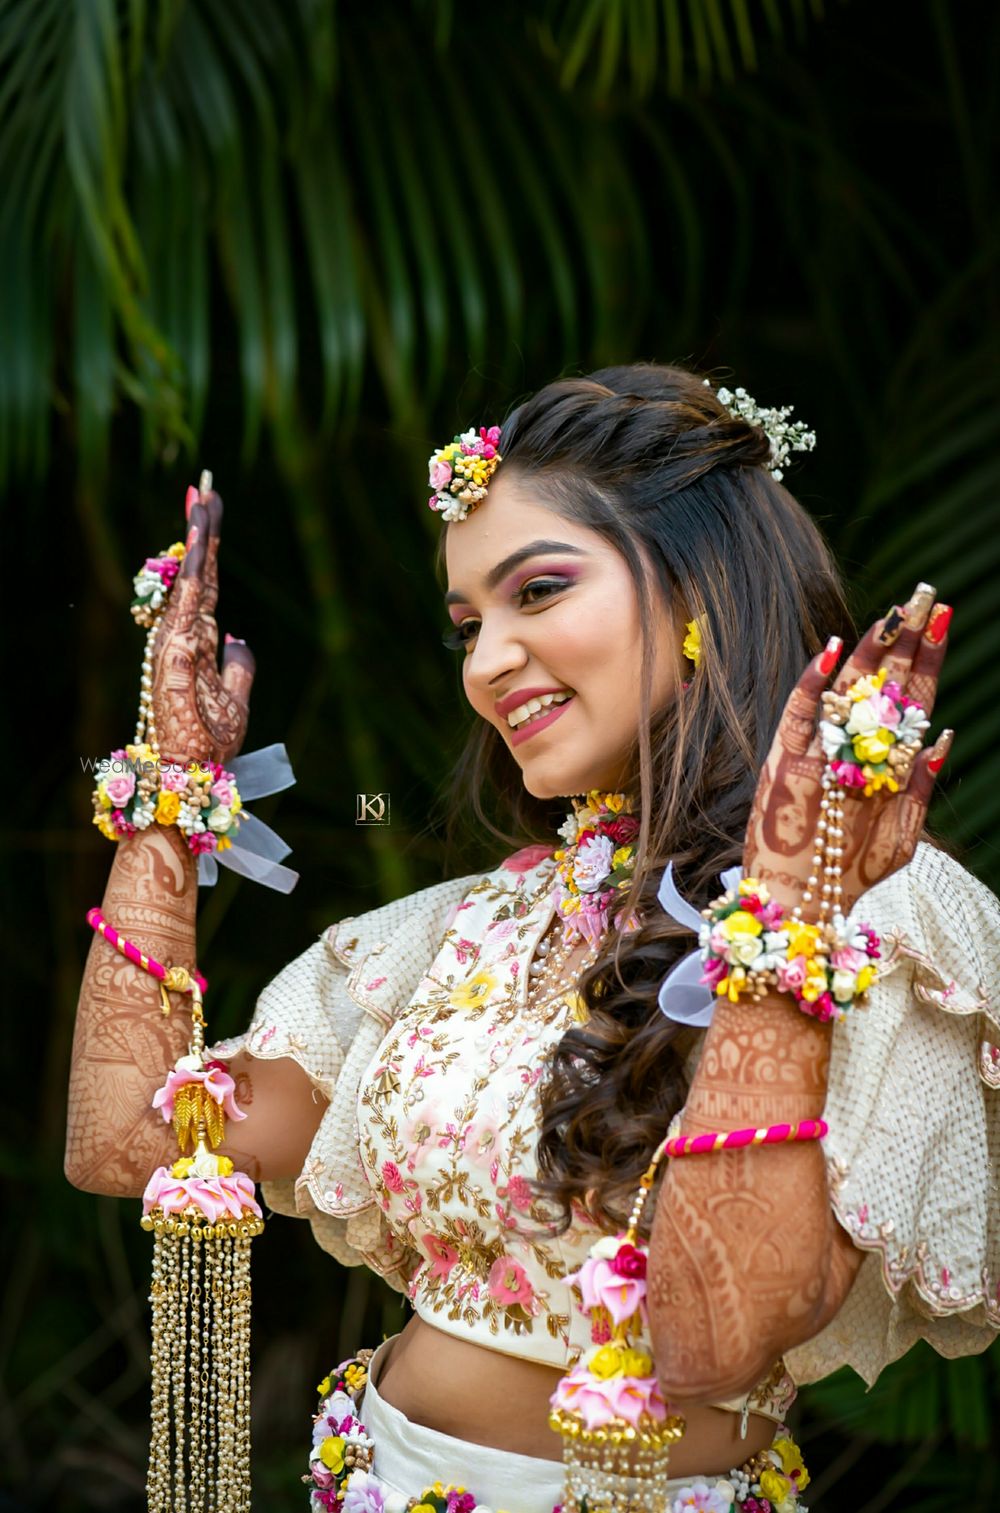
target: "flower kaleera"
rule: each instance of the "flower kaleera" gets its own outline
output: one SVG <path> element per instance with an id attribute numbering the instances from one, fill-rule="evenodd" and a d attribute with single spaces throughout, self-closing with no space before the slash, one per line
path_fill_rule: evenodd
<path id="1" fill-rule="evenodd" d="M 264 1221 L 252 1179 L 214 1149 L 223 1141 L 227 1119 L 239 1121 L 247 1116 L 237 1105 L 235 1083 L 225 1062 L 205 1057 L 203 1002 L 197 982 L 191 979 L 192 1034 L 187 1053 L 179 1057 L 151 1104 L 174 1129 L 181 1156 L 171 1165 L 154 1171 L 143 1194 L 142 1228 L 154 1233 L 152 1303 L 152 1434 L 147 1484 L 150 1513 L 172 1513 L 178 1488 L 196 1496 L 208 1492 L 206 1506 L 239 1510 L 249 1509 L 250 1391 L 250 1241 L 263 1231 Z"/>

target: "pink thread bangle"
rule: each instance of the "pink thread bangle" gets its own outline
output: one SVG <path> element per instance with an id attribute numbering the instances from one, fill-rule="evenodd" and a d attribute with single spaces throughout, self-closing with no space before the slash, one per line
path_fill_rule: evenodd
<path id="1" fill-rule="evenodd" d="M 668 1138 L 661 1149 L 668 1157 L 673 1157 L 767 1144 L 788 1143 L 824 1139 L 828 1132 L 828 1124 L 823 1118 L 805 1120 L 795 1124 L 779 1124 L 764 1128 L 749 1128 L 727 1132 L 713 1132 Z"/>
<path id="2" fill-rule="evenodd" d="M 158 979 L 162 984 L 168 973 L 168 969 L 154 959 L 142 952 L 132 943 L 119 934 L 106 919 L 99 908 L 94 907 L 87 911 L 87 923 L 125 957 Z M 188 975 L 204 994 L 207 989 L 209 981 L 196 971 L 190 971 Z"/>

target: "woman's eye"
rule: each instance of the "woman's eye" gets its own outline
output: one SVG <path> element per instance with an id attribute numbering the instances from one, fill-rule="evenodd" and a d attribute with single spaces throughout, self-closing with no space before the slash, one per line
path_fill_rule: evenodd
<path id="1" fill-rule="evenodd" d="M 567 586 L 566 580 L 557 580 L 537 579 L 523 585 L 519 592 L 522 603 L 534 604 Z M 447 649 L 460 650 L 469 645 L 476 635 L 479 624 L 478 620 L 469 619 L 463 621 L 442 636 L 442 643 Z"/>

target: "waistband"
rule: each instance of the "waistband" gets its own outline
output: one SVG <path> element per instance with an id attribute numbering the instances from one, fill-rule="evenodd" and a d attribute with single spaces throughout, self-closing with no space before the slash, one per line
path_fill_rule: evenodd
<path id="1" fill-rule="evenodd" d="M 379 1395 L 378 1382 L 398 1335 L 393 1335 L 372 1352 L 365 1351 L 339 1367 L 320 1387 L 331 1388 L 315 1420 L 308 1482 L 311 1513 L 339 1513 L 349 1488 L 352 1513 L 405 1513 L 414 1498 L 431 1513 L 555 1513 L 564 1500 L 565 1470 L 562 1461 L 526 1456 L 456 1438 L 414 1422 Z M 660 1479 L 657 1489 L 669 1513 L 702 1508 L 715 1513 L 757 1513 L 763 1499 L 782 1506 L 782 1513 L 809 1513 L 798 1495 L 810 1481 L 798 1448 L 781 1425 L 771 1447 L 723 1476 Z"/>

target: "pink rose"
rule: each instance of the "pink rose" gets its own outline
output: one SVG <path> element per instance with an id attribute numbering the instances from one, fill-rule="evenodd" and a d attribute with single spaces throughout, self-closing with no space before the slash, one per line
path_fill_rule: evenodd
<path id="1" fill-rule="evenodd" d="M 779 963 L 777 967 L 778 986 L 783 991 L 798 993 L 804 985 L 807 977 L 807 960 L 804 956 L 800 955 L 789 960 Z"/>
<path id="2" fill-rule="evenodd" d="M 225 807 L 231 807 L 235 797 L 233 789 L 228 779 L 221 778 L 210 786 L 210 791 Z"/>
<path id="3" fill-rule="evenodd" d="M 438 460 L 430 464 L 429 478 L 430 486 L 436 490 L 443 490 L 450 483 L 453 476 L 453 471 L 449 463 L 442 460 Z"/>
<path id="4" fill-rule="evenodd" d="M 866 780 L 861 769 L 856 763 L 834 759 L 830 764 L 831 769 L 841 785 L 851 787 L 865 787 Z"/>
<path id="5" fill-rule="evenodd" d="M 901 713 L 896 703 L 891 697 L 887 697 L 884 689 L 874 700 L 880 726 L 891 730 L 897 727 L 901 719 Z"/>
<path id="6" fill-rule="evenodd" d="M 186 789 L 188 780 L 188 774 L 183 764 L 175 764 L 171 763 L 162 767 L 160 774 L 160 787 L 166 791 L 182 791 Z"/>
<path id="7" fill-rule="evenodd" d="M 114 806 L 123 808 L 135 793 L 136 781 L 134 770 L 116 776 L 108 780 L 105 786 L 105 791 Z"/>

